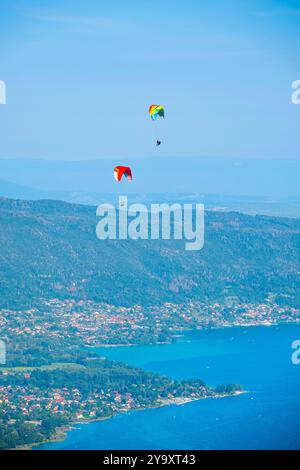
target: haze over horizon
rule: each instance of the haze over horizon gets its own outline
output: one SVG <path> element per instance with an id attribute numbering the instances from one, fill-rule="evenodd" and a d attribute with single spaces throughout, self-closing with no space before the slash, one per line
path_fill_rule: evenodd
<path id="1" fill-rule="evenodd" d="M 37 192 L 20 192 L 21 189 L 5 183 L 11 183 L 40 191 L 40 197 L 45 197 L 47 193 L 54 192 L 47 197 L 55 197 L 55 192 L 71 192 L 125 194 L 168 193 L 181 193 L 214 194 L 238 196 L 272 197 L 278 199 L 292 197 L 300 198 L 299 176 L 300 172 L 300 160 L 281 160 L 239 159 L 180 157 L 169 158 L 146 158 L 142 159 L 124 158 L 118 159 L 118 163 L 132 166 L 133 180 L 130 184 L 126 179 L 117 184 L 112 174 L 116 162 L 112 159 L 107 159 L 72 161 L 21 159 L 0 159 L 0 196 L 20 194 L 37 194 Z"/>

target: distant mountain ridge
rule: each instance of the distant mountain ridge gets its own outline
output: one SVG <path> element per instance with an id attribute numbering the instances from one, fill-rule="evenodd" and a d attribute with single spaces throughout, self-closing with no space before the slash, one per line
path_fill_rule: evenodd
<path id="1" fill-rule="evenodd" d="M 43 192 L 42 190 L 29 187 L 9 181 L 4 180 L 0 179 L 0 197 L 3 197 L 17 199 L 29 199 L 27 200 L 34 199 L 32 200 L 39 199 L 47 198 L 51 194 L 48 192 Z"/>
<path id="2" fill-rule="evenodd" d="M 191 192 L 151 193 L 128 193 L 129 202 L 140 202 L 149 204 L 155 202 L 179 202 L 183 203 L 200 202 L 205 204 L 206 208 L 210 210 L 227 211 L 236 211 L 248 214 L 258 214 L 271 215 L 283 217 L 289 217 L 300 218 L 300 197 L 271 198 L 253 195 L 247 196 L 240 196 L 216 194 L 207 194 Z M 103 202 L 116 202 L 118 198 L 118 194 L 114 193 L 105 193 L 85 191 L 52 191 L 29 187 L 0 179 L 0 197 L 28 200 L 59 200 L 76 204 L 97 205 Z"/>
<path id="3" fill-rule="evenodd" d="M 101 241 L 96 238 L 95 230 L 97 221 L 94 207 L 73 204 L 57 201 L 24 201 L 1 198 L 0 203 L 0 297 L 1 307 L 33 305 L 43 298 L 67 298 L 90 299 L 121 305 L 143 304 L 152 305 L 167 301 L 179 302 L 190 299 L 214 301 L 222 301 L 234 297 L 245 302 L 261 302 L 271 295 L 279 302 L 289 305 L 299 305 L 300 279 L 300 220 L 260 216 L 249 216 L 234 212 L 207 212 L 205 216 L 205 244 L 203 249 L 197 252 L 186 252 L 182 241 L 130 241 Z"/>
<path id="4" fill-rule="evenodd" d="M 154 158 L 126 159 L 122 158 L 74 161 L 19 159 L 0 159 L 0 179 L 10 181 L 20 185 L 32 188 L 39 188 L 43 191 L 54 192 L 71 192 L 108 193 L 117 194 L 123 191 L 125 186 L 127 193 L 154 193 L 171 192 L 178 193 L 191 192 L 205 194 L 217 194 L 237 196 L 249 196 L 282 198 L 289 197 L 300 197 L 299 175 L 300 171 L 300 160 L 263 160 L 208 157 L 167 157 L 161 158 Z M 133 175 L 133 181 L 130 185 L 122 183 L 116 186 L 113 176 L 113 168 L 119 164 L 124 164 L 132 167 Z"/>

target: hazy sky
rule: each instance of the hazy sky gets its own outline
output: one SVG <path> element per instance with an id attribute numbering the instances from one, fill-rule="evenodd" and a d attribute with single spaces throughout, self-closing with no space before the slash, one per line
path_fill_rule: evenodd
<path id="1" fill-rule="evenodd" d="M 88 159 L 105 157 L 186 156 L 220 156 L 260 158 L 300 158 L 299 131 L 300 107 L 291 103 L 291 82 L 300 78 L 300 1 L 222 1 L 208 0 L 94 1 L 59 0 L 43 1 L 0 1 L 0 79 L 7 83 L 7 105 L 0 105 L 0 158 Z M 153 103 L 166 105 L 166 120 L 152 124 L 147 114 L 148 106 Z M 157 149 L 154 143 L 157 136 L 163 140 L 162 146 Z"/>

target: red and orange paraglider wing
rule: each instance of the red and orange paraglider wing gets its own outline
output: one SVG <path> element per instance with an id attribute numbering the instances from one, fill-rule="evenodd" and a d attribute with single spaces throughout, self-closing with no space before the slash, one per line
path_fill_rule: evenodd
<path id="1" fill-rule="evenodd" d="M 128 179 L 126 180 L 132 181 L 132 173 L 130 168 L 129 167 L 121 166 L 116 166 L 114 169 L 114 176 L 116 180 L 116 181 L 120 182 L 124 174 L 124 176 Z"/>

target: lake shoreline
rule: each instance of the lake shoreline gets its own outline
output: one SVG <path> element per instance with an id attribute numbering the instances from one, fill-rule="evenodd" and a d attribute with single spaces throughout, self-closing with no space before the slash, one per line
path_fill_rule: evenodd
<path id="1" fill-rule="evenodd" d="M 146 407 L 136 408 L 125 410 L 121 410 L 109 416 L 89 419 L 85 418 L 82 420 L 77 420 L 73 421 L 68 425 L 64 425 L 55 429 L 52 437 L 42 442 L 29 444 L 18 446 L 16 448 L 10 449 L 15 451 L 20 450 L 38 450 L 33 448 L 45 444 L 55 442 L 63 442 L 67 437 L 68 432 L 74 429 L 75 426 L 108 420 L 121 413 L 134 412 L 155 409 L 161 408 L 166 406 L 175 405 L 180 406 L 197 401 L 209 399 L 220 399 L 224 398 L 235 397 L 244 394 L 249 393 L 248 391 L 240 390 L 231 393 L 225 394 L 217 394 L 214 396 L 206 396 L 194 398 L 188 397 L 180 397 L 171 399 L 167 399 L 155 405 Z"/>
<path id="2" fill-rule="evenodd" d="M 216 342 L 221 341 L 220 359 L 217 364 L 215 373 L 220 375 L 218 383 L 226 383 L 228 370 L 232 367 L 241 375 L 232 374 L 230 378 L 234 381 L 235 375 L 246 391 L 221 396 L 177 399 L 176 402 L 164 402 L 143 408 L 117 411 L 113 416 L 122 414 L 124 418 L 117 424 L 104 423 L 98 426 L 80 426 L 74 429 L 74 425 L 79 425 L 107 419 L 111 417 L 77 421 L 56 429 L 50 439 L 20 447 L 12 450 L 31 449 L 35 450 L 58 449 L 78 449 L 78 441 L 83 448 L 97 449 L 97 440 L 92 437 L 105 432 L 105 443 L 103 449 L 112 449 L 117 439 L 114 430 L 122 428 L 132 432 L 136 425 L 149 432 L 148 441 L 159 447 L 160 443 L 156 434 L 151 435 L 151 425 L 162 426 L 163 430 L 166 422 L 173 430 L 164 441 L 164 446 L 171 449 L 173 434 L 187 440 L 185 445 L 190 449 L 235 449 L 242 445 L 246 449 L 270 449 L 270 434 L 278 443 L 276 448 L 284 449 L 299 448 L 295 438 L 291 445 L 291 425 L 295 430 L 298 425 L 294 411 L 295 405 L 295 392 L 298 381 L 297 367 L 291 368 L 289 358 L 292 340 L 299 336 L 299 321 L 272 323 L 273 331 L 266 328 L 248 328 L 244 325 L 235 325 L 218 329 L 223 331 L 222 336 L 208 335 L 208 344 L 204 345 L 208 358 L 214 358 Z M 181 349 L 171 358 L 179 361 L 179 371 L 185 371 L 185 363 L 181 364 L 181 351 L 185 348 L 185 344 L 181 344 Z M 268 420 L 261 429 L 257 425 L 257 417 L 263 408 Z M 285 386 L 281 387 L 282 377 L 286 372 L 291 384 L 288 395 Z M 283 438 L 276 425 L 279 419 L 288 437 L 282 442 Z M 130 434 L 127 440 L 122 440 L 122 445 L 131 448 L 134 434 Z M 209 373 L 204 378 L 207 383 L 214 383 L 215 374 Z M 138 411 L 149 410 L 145 418 L 137 413 L 126 413 L 126 411 Z M 233 398 L 242 393 L 240 400 L 216 400 L 216 398 Z M 142 438 L 137 440 L 137 445 L 144 449 L 146 447 Z M 204 436 L 199 435 L 199 422 L 206 431 Z M 160 413 L 151 413 L 149 409 L 166 408 Z M 200 364 L 205 367 L 209 361 L 199 357 Z M 191 371 L 192 376 L 198 377 L 192 364 Z M 196 339 L 193 357 L 198 349 L 198 343 Z M 169 404 L 176 405 L 169 411 L 165 410 Z M 232 422 L 238 424 L 232 433 Z M 248 346 L 246 351 L 243 346 L 246 338 Z M 275 400 L 276 410 L 271 399 L 273 395 Z M 166 357 L 162 347 L 162 361 Z M 199 407 L 191 402 L 199 400 Z M 263 324 L 254 324 L 253 326 L 270 326 Z M 231 355 L 228 366 L 228 351 Z M 171 366 L 171 377 L 174 366 Z M 279 398 L 283 403 L 278 405 Z M 216 434 L 220 436 L 216 442 Z M 212 352 L 211 344 L 215 345 Z M 254 390 L 256 397 L 251 395 Z M 181 423 L 188 428 L 182 428 Z M 204 401 L 200 406 L 200 399 Z M 120 355 L 126 352 L 121 350 Z M 235 341 L 231 343 L 234 335 Z M 226 342 L 230 347 L 225 347 Z M 190 401 L 192 406 L 187 406 Z"/>
<path id="3" fill-rule="evenodd" d="M 258 322 L 252 322 L 241 324 L 236 323 L 210 327 L 206 327 L 206 326 L 193 329 L 188 328 L 176 331 L 181 334 L 175 334 L 170 338 L 174 338 L 175 341 L 170 340 L 170 341 L 142 343 L 130 343 L 110 344 L 106 343 L 102 344 L 101 343 L 93 345 L 85 345 L 84 348 L 108 348 L 131 347 L 145 346 L 162 345 L 169 345 L 176 341 L 176 338 L 184 337 L 186 333 L 197 331 L 219 330 L 231 328 L 244 328 L 263 327 L 267 327 L 287 325 L 300 324 L 300 322 L 297 318 L 296 320 L 277 322 L 273 323 L 268 321 Z"/>
<path id="4" fill-rule="evenodd" d="M 212 398 L 216 399 L 232 397 L 247 393 L 247 391 L 238 391 L 230 394 L 221 394 L 217 396 L 213 396 L 194 398 L 187 398 L 179 400 L 176 399 L 172 400 L 166 400 L 162 403 L 147 407 L 125 410 L 121 410 L 109 416 L 105 417 L 96 418 L 72 421 L 69 425 L 64 425 L 57 428 L 52 437 L 47 440 L 37 443 L 22 445 L 10 450 L 31 450 L 35 447 L 52 442 L 63 442 L 67 437 L 68 432 L 72 430 L 74 426 L 81 424 L 88 424 L 95 422 L 103 421 L 111 418 L 120 413 L 124 413 L 130 411 L 142 411 L 148 409 L 154 409 L 172 405 L 181 405 L 200 400 Z M 267 327 L 296 324 L 299 324 L 299 321 L 294 321 L 273 323 L 269 322 L 259 322 L 261 323 L 254 322 L 241 325 L 239 324 L 234 324 L 218 326 L 210 328 L 212 330 L 219 330 L 233 328 L 240 328 Z M 133 344 L 109 344 L 89 345 L 83 346 L 89 348 L 96 348 L 100 347 L 105 348 L 131 347 L 144 346 L 148 345 L 142 344 Z M 208 330 L 208 328 L 203 328 L 179 330 L 181 334 L 174 335 L 174 339 L 180 337 L 184 337 L 187 332 Z M 173 340 L 169 342 L 149 343 L 149 345 L 154 345 L 172 344 Z"/>

